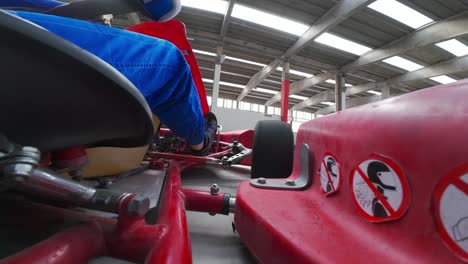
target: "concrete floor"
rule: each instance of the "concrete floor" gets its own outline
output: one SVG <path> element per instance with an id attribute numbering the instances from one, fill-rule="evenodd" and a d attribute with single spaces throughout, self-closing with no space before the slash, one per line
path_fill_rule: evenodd
<path id="1" fill-rule="evenodd" d="M 226 216 L 222 215 L 211 216 L 205 213 L 187 212 L 187 216 L 192 246 L 193 263 L 200 263 L 209 264 L 214 263 L 225 264 L 234 264 L 257 263 L 255 259 L 249 252 L 239 239 L 238 235 L 233 232 L 232 227 L 233 215 Z M 207 166 L 203 167 L 194 168 L 184 171 L 182 178 L 183 187 L 192 189 L 203 190 L 209 190 L 210 186 L 214 183 L 218 184 L 221 192 L 229 193 L 235 195 L 238 185 L 242 181 L 250 178 L 250 167 L 238 166 L 225 169 Z"/>

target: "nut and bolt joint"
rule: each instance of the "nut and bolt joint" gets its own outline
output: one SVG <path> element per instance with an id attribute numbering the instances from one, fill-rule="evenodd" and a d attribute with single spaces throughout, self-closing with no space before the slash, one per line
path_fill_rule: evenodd
<path id="1" fill-rule="evenodd" d="M 220 190 L 218 185 L 217 184 L 213 184 L 210 188 L 210 191 L 211 195 L 217 195 L 219 194 L 219 190 Z"/>
<path id="2" fill-rule="evenodd" d="M 266 179 L 262 177 L 261 177 L 257 179 L 257 182 L 260 184 L 266 184 Z"/>
<path id="3" fill-rule="evenodd" d="M 129 215 L 134 216 L 141 217 L 145 215 L 150 209 L 150 199 L 141 195 L 136 195 L 138 196 L 133 197 L 128 204 L 128 211 Z"/>
<path id="4" fill-rule="evenodd" d="M 294 186 L 296 184 L 295 181 L 296 180 L 291 179 L 287 179 L 286 182 L 286 184 L 290 186 Z"/>

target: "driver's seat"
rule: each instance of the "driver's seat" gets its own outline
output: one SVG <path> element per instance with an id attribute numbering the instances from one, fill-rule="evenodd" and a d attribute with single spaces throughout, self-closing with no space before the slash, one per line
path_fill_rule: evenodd
<path id="1" fill-rule="evenodd" d="M 36 25 L 5 11 L 0 11 L 0 56 L 2 60 L 0 71 L 2 83 L 0 87 L 0 132 L 17 144 L 38 147 L 42 152 L 54 151 L 76 146 L 97 147 L 115 147 L 124 148 L 143 147 L 148 145 L 153 141 L 154 129 L 151 111 L 144 98 L 133 84 L 125 77 L 111 66 L 97 57 Z"/>

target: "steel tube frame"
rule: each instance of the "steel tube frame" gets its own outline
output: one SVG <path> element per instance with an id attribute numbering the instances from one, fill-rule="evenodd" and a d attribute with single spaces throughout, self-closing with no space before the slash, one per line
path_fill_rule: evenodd
<path id="1" fill-rule="evenodd" d="M 289 78 L 290 64 L 289 62 L 285 62 L 283 65 L 282 79 L 281 100 L 281 121 L 286 122 L 288 122 L 289 104 L 289 94 L 290 82 Z"/>

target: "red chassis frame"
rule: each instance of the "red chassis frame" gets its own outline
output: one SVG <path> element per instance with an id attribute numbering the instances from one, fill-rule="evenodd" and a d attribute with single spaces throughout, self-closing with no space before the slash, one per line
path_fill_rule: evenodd
<path id="1" fill-rule="evenodd" d="M 8 201 L 2 209 L 2 217 L 5 222 L 13 226 L 22 226 L 23 231 L 33 234 L 39 230 L 54 230 L 68 224 L 73 223 L 73 227 L 58 232 L 41 242 L 4 259 L 0 260 L 1 263 L 84 263 L 94 258 L 102 256 L 108 256 L 140 263 L 191 263 L 191 249 L 185 213 L 186 210 L 205 212 L 212 214 L 226 214 L 225 199 L 225 194 L 220 192 L 216 194 L 206 191 L 182 189 L 180 174 L 183 169 L 210 163 L 228 153 L 227 147 L 207 157 L 197 157 L 177 154 L 149 153 L 150 169 L 167 169 L 167 174 L 161 196 L 156 224 L 152 225 L 146 224 L 144 217 L 137 217 L 128 215 L 127 205 L 134 195 L 126 197 L 121 205 L 117 219 L 79 212 L 67 207 L 55 207 L 39 203 L 8 197 L 3 197 Z M 221 145 L 226 146 L 235 139 L 251 149 L 253 130 L 226 133 L 220 136 Z"/>

